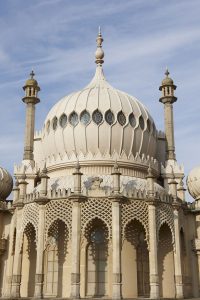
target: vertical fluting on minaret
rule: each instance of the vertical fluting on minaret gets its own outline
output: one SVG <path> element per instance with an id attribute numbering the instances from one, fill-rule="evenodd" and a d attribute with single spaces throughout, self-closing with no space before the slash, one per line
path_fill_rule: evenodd
<path id="1" fill-rule="evenodd" d="M 173 109 L 173 104 L 177 99 L 174 95 L 174 91 L 176 90 L 176 86 L 174 85 L 173 80 L 169 77 L 169 73 L 168 68 L 165 73 L 166 77 L 162 82 L 161 86 L 159 88 L 160 91 L 162 91 L 162 97 L 158 100 L 164 104 L 164 114 L 165 124 L 166 144 L 166 148 L 167 160 L 176 160 L 175 149 L 174 134 L 174 130 Z"/>
<path id="2" fill-rule="evenodd" d="M 25 130 L 24 151 L 23 160 L 27 160 L 32 161 L 34 160 L 33 155 L 33 145 L 34 139 L 35 119 L 35 105 L 40 102 L 40 100 L 37 96 L 39 91 L 40 91 L 40 88 L 37 82 L 34 78 L 34 74 L 33 70 L 30 74 L 30 78 L 26 81 L 25 85 L 23 88 L 25 92 L 25 97 L 23 97 L 22 101 L 27 104 L 26 105 L 26 119 Z"/>

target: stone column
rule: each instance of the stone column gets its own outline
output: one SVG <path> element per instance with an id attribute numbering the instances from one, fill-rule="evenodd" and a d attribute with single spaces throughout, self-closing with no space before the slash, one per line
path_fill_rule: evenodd
<path id="1" fill-rule="evenodd" d="M 3 296 L 6 297 L 6 298 L 11 296 L 12 279 L 13 265 L 13 252 L 14 244 L 13 246 L 14 239 L 15 227 L 14 220 L 15 222 L 15 217 L 13 214 L 11 221 L 10 229 L 9 233 L 10 239 L 9 244 L 8 261 L 7 268 L 7 272 L 6 277 L 7 275 L 6 282 L 7 282 L 5 291 Z M 16 242 L 16 239 L 15 240 Z"/>
<path id="2" fill-rule="evenodd" d="M 48 180 L 49 178 L 47 174 L 46 162 L 41 173 L 40 174 L 41 181 L 39 198 L 35 200 L 39 205 L 39 210 L 38 227 L 38 231 L 37 252 L 36 266 L 35 283 L 35 290 L 34 297 L 37 298 L 43 298 L 43 289 L 44 275 L 43 271 L 44 265 L 44 253 L 45 247 L 44 243 L 45 231 L 45 219 L 46 207 L 45 205 L 48 201 L 47 194 Z"/>
<path id="3" fill-rule="evenodd" d="M 120 177 L 121 173 L 119 172 L 119 168 L 117 162 L 116 162 L 114 166 L 112 174 L 113 178 L 113 195 L 109 197 L 112 201 L 112 253 L 113 275 L 113 280 L 112 299 L 120 299 L 122 298 L 121 289 L 122 282 L 121 267 L 121 210 L 120 203 L 124 197 L 120 194 Z"/>
<path id="4" fill-rule="evenodd" d="M 115 299 L 120 299 L 122 298 L 121 293 L 121 244 L 121 227 L 120 229 L 121 221 L 121 215 L 120 200 L 122 199 L 116 197 L 112 199 L 112 245 L 113 265 L 113 289 L 112 298 Z"/>
<path id="5" fill-rule="evenodd" d="M 157 243 L 158 243 L 157 239 L 157 235 L 156 214 L 156 202 L 154 188 L 154 178 L 151 167 L 148 170 L 147 180 L 148 198 L 148 209 L 149 231 L 149 262 L 150 284 L 150 298 L 153 299 L 158 299 L 159 297 L 159 286 L 158 267 L 158 260 Z"/>
<path id="6" fill-rule="evenodd" d="M 197 238 L 193 240 L 194 246 L 193 244 L 194 248 L 194 253 L 193 255 L 197 254 L 196 255 L 197 260 L 194 259 L 196 264 L 197 261 L 198 266 L 197 264 L 198 273 L 197 271 L 198 275 L 198 296 L 200 296 L 200 216 L 198 212 L 196 215 L 196 231 L 197 235 L 196 233 Z"/>
<path id="7" fill-rule="evenodd" d="M 78 162 L 75 167 L 75 172 L 73 173 L 74 177 L 74 194 L 73 194 L 68 198 L 73 201 L 72 212 L 72 225 L 71 246 L 72 259 L 71 274 L 71 298 L 76 299 L 80 298 L 80 246 L 81 224 L 81 208 L 80 203 L 82 200 L 83 202 L 86 197 L 81 194 L 81 178 L 82 174 L 80 171 L 80 166 Z"/>
<path id="8" fill-rule="evenodd" d="M 156 219 L 156 204 L 154 200 L 150 200 L 149 203 L 148 209 L 149 227 L 149 259 L 150 279 L 150 298 L 153 299 L 158 299 L 159 297 L 159 287 L 158 266 L 158 261 L 157 244 L 157 240 Z"/>
<path id="9" fill-rule="evenodd" d="M 183 292 L 183 282 L 182 273 L 181 256 L 180 237 L 179 215 L 180 204 L 177 200 L 177 183 L 174 178 L 169 182 L 171 194 L 173 195 L 173 205 L 174 225 L 174 229 L 175 239 L 174 244 L 175 242 L 174 249 L 174 268 L 175 276 L 176 294 L 176 298 L 180 299 L 184 297 Z"/>
<path id="10" fill-rule="evenodd" d="M 11 293 L 11 297 L 16 298 L 20 298 L 20 292 L 21 278 L 21 274 L 22 254 L 22 241 L 23 239 L 21 229 L 22 209 L 23 208 L 18 205 L 17 209 L 16 207 L 17 220 L 16 237 L 15 250 L 13 267 L 12 284 Z"/>
<path id="11" fill-rule="evenodd" d="M 42 202 L 39 206 L 39 210 L 38 227 L 38 232 L 37 251 L 36 265 L 35 284 L 35 288 L 34 297 L 37 298 L 43 298 L 43 286 L 44 276 L 43 272 L 44 262 L 44 246 L 45 224 L 45 206 Z"/>
<path id="12" fill-rule="evenodd" d="M 175 274 L 176 293 L 176 298 L 183 298 L 183 283 L 182 276 L 181 257 L 180 238 L 179 216 L 179 207 L 178 205 L 174 205 L 174 221 L 175 239 L 174 260 Z"/>
<path id="13" fill-rule="evenodd" d="M 72 245 L 71 249 L 72 253 L 72 259 L 71 278 L 71 298 L 76 299 L 80 298 L 80 234 L 81 220 L 80 199 L 80 198 L 75 197 L 77 198 L 70 199 L 73 201 L 72 214 Z"/>

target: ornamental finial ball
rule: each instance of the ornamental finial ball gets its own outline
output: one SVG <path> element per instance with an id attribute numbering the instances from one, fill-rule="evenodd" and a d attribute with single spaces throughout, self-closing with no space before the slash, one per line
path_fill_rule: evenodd
<path id="1" fill-rule="evenodd" d="M 101 32 L 101 29 L 99 25 L 99 28 L 98 35 L 96 40 L 97 44 L 97 48 L 95 54 L 96 61 L 95 59 L 96 64 L 101 64 L 99 65 L 103 64 L 104 60 L 103 61 L 104 56 L 104 52 L 102 48 L 102 44 L 103 40 Z"/>

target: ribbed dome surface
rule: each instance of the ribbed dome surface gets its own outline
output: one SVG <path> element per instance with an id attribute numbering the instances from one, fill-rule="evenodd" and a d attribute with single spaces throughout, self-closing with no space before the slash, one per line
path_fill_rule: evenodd
<path id="1" fill-rule="evenodd" d="M 1 167 L 0 168 L 0 200 L 5 200 L 10 194 L 12 190 L 13 186 L 13 181 L 12 177 L 8 172 L 7 170 Z"/>
<path id="2" fill-rule="evenodd" d="M 66 153 L 69 158 L 73 153 L 78 157 L 90 153 L 93 155 L 100 152 L 102 156 L 108 153 L 111 157 L 115 152 L 120 155 L 124 152 L 127 156 L 136 155 L 136 153 L 148 155 L 155 158 L 156 146 L 156 130 L 153 120 L 144 105 L 135 98 L 123 92 L 113 88 L 106 80 L 101 65 L 97 65 L 96 73 L 90 84 L 80 91 L 65 97 L 55 104 L 48 114 L 44 126 L 42 137 L 43 150 L 45 158 L 59 156 L 63 157 Z"/>
<path id="3" fill-rule="evenodd" d="M 189 173 L 189 174 L 187 178 L 187 187 L 190 194 L 194 199 L 196 199 L 200 198 L 200 166 L 195 168 Z"/>

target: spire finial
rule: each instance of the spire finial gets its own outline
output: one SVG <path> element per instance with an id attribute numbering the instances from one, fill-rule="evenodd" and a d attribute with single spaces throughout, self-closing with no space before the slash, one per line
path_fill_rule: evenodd
<path id="1" fill-rule="evenodd" d="M 31 79 L 33 79 L 35 75 L 34 71 L 32 70 L 30 74 Z"/>
<path id="2" fill-rule="evenodd" d="M 166 69 L 165 73 L 166 77 L 168 77 L 170 73 L 168 69 L 168 67 L 166 67 Z"/>
<path id="3" fill-rule="evenodd" d="M 97 65 L 100 64 L 100 65 L 103 64 L 104 60 L 103 61 L 104 56 L 104 52 L 102 48 L 102 44 L 103 40 L 101 32 L 101 28 L 99 25 L 98 35 L 96 40 L 97 44 L 97 49 L 95 53 L 95 57 L 96 59 L 95 61 Z"/>

